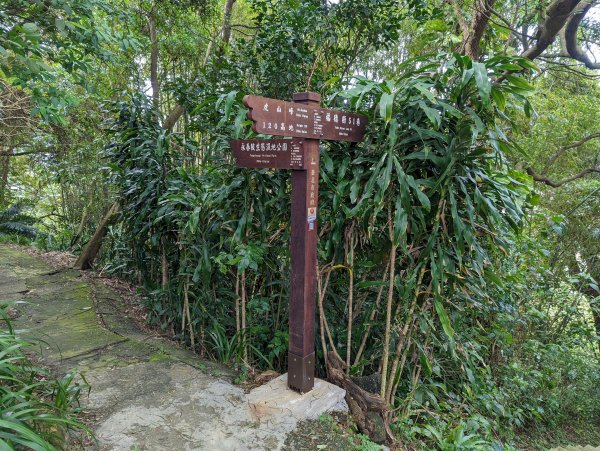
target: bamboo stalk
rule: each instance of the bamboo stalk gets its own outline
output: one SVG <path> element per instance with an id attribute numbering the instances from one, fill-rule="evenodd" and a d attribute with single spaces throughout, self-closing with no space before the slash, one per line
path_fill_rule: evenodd
<path id="1" fill-rule="evenodd" d="M 239 333 L 241 325 L 240 320 L 240 294 L 239 290 L 240 276 L 238 271 L 236 271 L 236 278 L 235 291 L 236 295 L 235 302 L 236 326 L 236 333 Z"/>
<path id="2" fill-rule="evenodd" d="M 324 320 L 324 315 L 323 306 L 322 299 L 323 301 L 322 292 L 323 294 L 322 285 L 322 279 L 320 273 L 318 260 L 316 264 L 317 284 L 317 296 L 319 312 L 320 339 L 325 363 L 326 370 L 328 371 L 327 358 L 327 347 L 325 339 Z"/>
<path id="3" fill-rule="evenodd" d="M 354 249 L 355 245 L 354 240 L 354 223 L 352 223 L 349 230 L 346 242 L 350 253 L 347 253 L 347 262 L 349 273 L 349 283 L 348 306 L 347 340 L 346 359 L 346 374 L 349 375 L 351 366 L 351 354 L 353 319 L 353 301 L 354 273 L 353 269 L 354 255 Z"/>
<path id="4" fill-rule="evenodd" d="M 188 327 L 190 335 L 190 341 L 192 350 L 195 351 L 195 341 L 192 322 L 191 317 L 189 305 L 189 276 L 186 280 L 184 291 L 184 301 L 185 309 L 184 316 L 187 315 L 188 323 Z"/>
<path id="5" fill-rule="evenodd" d="M 353 366 L 359 365 L 358 364 L 366 346 L 366 343 L 370 334 L 372 328 L 372 324 L 375 318 L 381 299 L 384 287 L 383 284 L 379 289 L 378 294 L 376 298 L 375 306 L 370 315 L 369 319 L 369 323 L 365 332 L 362 337 L 361 343 L 353 364 Z M 390 266 L 390 262 L 389 259 L 384 270 L 383 283 L 386 281 Z"/>
<path id="6" fill-rule="evenodd" d="M 339 266 L 331 266 L 327 271 L 327 275 L 324 287 L 322 289 L 318 300 L 319 306 L 320 323 L 322 322 L 323 327 L 326 333 L 333 353 L 339 360 L 343 362 L 343 360 L 340 356 L 334 343 L 329 327 L 325 314 L 323 305 L 324 303 L 324 299 L 327 288 L 329 282 L 330 276 L 332 270 L 337 268 Z M 333 259 L 331 265 L 333 265 Z M 324 358 L 327 359 L 327 357 Z"/>
<path id="7" fill-rule="evenodd" d="M 394 376 L 398 368 L 400 361 L 400 352 L 402 349 L 409 332 L 409 330 L 412 331 L 413 318 L 414 312 L 420 292 L 420 286 L 425 273 L 425 267 L 423 267 L 418 278 L 416 286 L 416 291 L 408 313 L 395 350 L 395 358 L 390 372 L 390 376 L 387 387 L 386 387 L 384 399 L 389 403 L 393 392 Z"/>
<path id="8" fill-rule="evenodd" d="M 188 285 L 187 279 L 184 285 L 184 303 L 182 311 L 182 319 L 181 330 L 182 334 L 184 333 L 186 325 L 187 306 L 188 300 L 188 292 L 187 294 L 188 287 L 187 283 Z"/>
<path id="9" fill-rule="evenodd" d="M 390 277 L 388 287 L 388 292 L 386 308 L 386 317 L 384 341 L 384 346 L 381 373 L 381 385 L 380 394 L 382 398 L 386 399 L 387 374 L 389 357 L 389 347 L 391 336 L 391 321 L 395 271 L 396 249 L 393 238 L 394 238 L 394 227 L 392 219 L 391 206 L 388 205 L 388 231 L 391 244 L 390 255 Z"/>
<path id="10" fill-rule="evenodd" d="M 241 275 L 241 327 L 242 333 L 243 347 L 244 361 L 248 363 L 248 350 L 246 336 L 246 289 L 245 284 L 246 280 L 245 271 L 243 271 Z"/>

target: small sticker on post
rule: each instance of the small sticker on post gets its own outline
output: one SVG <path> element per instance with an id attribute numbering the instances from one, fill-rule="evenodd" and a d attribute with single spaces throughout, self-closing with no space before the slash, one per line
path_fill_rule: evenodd
<path id="1" fill-rule="evenodd" d="M 317 208 L 315 207 L 309 207 L 307 210 L 307 221 L 310 223 L 316 221 L 316 214 Z"/>

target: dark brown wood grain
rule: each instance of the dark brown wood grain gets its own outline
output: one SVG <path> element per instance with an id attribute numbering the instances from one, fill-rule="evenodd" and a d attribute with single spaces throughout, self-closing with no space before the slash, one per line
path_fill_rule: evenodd
<path id="1" fill-rule="evenodd" d="M 314 384 L 315 313 L 316 299 L 316 260 L 319 164 L 319 139 L 305 139 L 304 147 L 305 170 L 296 170 L 292 172 L 291 251 L 291 295 L 289 311 L 289 347 L 288 386 L 300 392 L 310 391 Z M 319 103 L 315 98 L 302 101 L 313 105 Z"/>
<path id="2" fill-rule="evenodd" d="M 294 103 L 257 96 L 244 96 L 244 103 L 249 109 L 248 117 L 254 122 L 253 128 L 255 132 L 271 135 L 295 137 L 300 139 L 242 140 L 232 141 L 231 146 L 238 167 L 292 169 L 291 230 L 291 265 L 289 327 L 288 386 L 302 393 L 310 391 L 314 385 L 315 351 L 315 331 L 318 194 L 320 139 L 357 142 L 362 140 L 367 122 L 367 117 L 355 114 L 320 108 L 320 94 L 312 92 L 294 93 Z"/>
<path id="3" fill-rule="evenodd" d="M 254 168 L 295 169 L 305 169 L 303 143 L 303 139 L 279 139 L 263 140 L 255 139 L 253 140 L 235 140 L 231 142 L 231 147 L 237 167 Z"/>
<path id="4" fill-rule="evenodd" d="M 257 96 L 246 95 L 242 101 L 249 109 L 248 117 L 253 121 L 253 130 L 258 133 L 279 136 L 286 136 L 316 139 L 341 141 L 358 142 L 362 140 L 367 122 L 366 116 L 330 109 L 321 108 L 318 104 L 309 99 L 298 102 L 290 102 Z"/>

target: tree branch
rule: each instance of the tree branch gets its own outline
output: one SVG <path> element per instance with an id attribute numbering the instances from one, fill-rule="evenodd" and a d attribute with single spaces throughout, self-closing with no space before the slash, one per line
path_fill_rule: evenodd
<path id="1" fill-rule="evenodd" d="M 27 155 L 34 154 L 45 153 L 49 153 L 48 151 L 44 150 L 36 150 L 32 151 L 26 151 L 14 153 L 10 151 L 6 151 L 0 152 L 0 156 L 11 157 Z"/>
<path id="2" fill-rule="evenodd" d="M 541 55 L 554 41 L 557 35 L 563 27 L 570 16 L 581 0 L 555 0 L 545 9 L 545 16 L 542 23 L 538 27 L 536 34 L 537 42 L 521 54 L 521 56 L 532 60 Z"/>
<path id="3" fill-rule="evenodd" d="M 222 26 L 221 31 L 221 42 L 218 51 L 221 55 L 225 47 L 229 43 L 231 36 L 231 19 L 233 7 L 236 1 L 237 0 L 227 0 L 224 9 Z M 170 111 L 162 125 L 162 129 L 171 130 L 180 118 L 185 112 L 185 107 L 181 103 L 177 103 L 174 108 Z M 205 65 L 207 63 L 209 55 L 212 49 L 213 41 L 210 41 L 207 48 L 204 63 Z"/>
<path id="4" fill-rule="evenodd" d="M 557 188 L 565 184 L 584 177 L 589 174 L 594 173 L 600 174 L 600 168 L 589 168 L 584 170 L 579 173 L 574 175 L 558 181 L 554 181 L 546 177 L 536 173 L 530 166 L 526 170 L 529 175 L 537 182 L 543 183 L 554 188 Z"/>
<path id="5" fill-rule="evenodd" d="M 551 166 L 568 150 L 579 147 L 591 140 L 598 138 L 600 138 L 600 132 L 596 132 L 591 134 L 580 140 L 564 146 L 559 147 L 559 149 L 550 159 L 541 172 L 542 176 L 546 174 Z"/>
<path id="6" fill-rule="evenodd" d="M 588 1 L 582 1 L 575 9 L 572 16 L 568 20 L 564 29 L 564 43 L 569 56 L 585 65 L 589 69 L 600 69 L 600 63 L 597 63 L 591 60 L 587 53 L 579 46 L 577 39 L 578 29 L 586 14 L 594 4 Z"/>

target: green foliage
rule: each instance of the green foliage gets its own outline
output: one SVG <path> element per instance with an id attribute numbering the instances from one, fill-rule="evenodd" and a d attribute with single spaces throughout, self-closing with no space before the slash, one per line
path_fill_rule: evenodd
<path id="1" fill-rule="evenodd" d="M 0 310 L 1 320 L 4 324 L 0 331 L 0 397 L 0 447 L 4 449 L 25 448 L 35 450 L 51 450 L 62 449 L 65 445 L 66 432 L 70 430 L 82 430 L 91 434 L 90 430 L 75 416 L 79 411 L 79 400 L 83 386 L 74 382 L 75 373 L 70 373 L 61 379 L 55 379 L 44 369 L 37 367 L 27 358 L 26 350 L 39 343 L 21 338 L 15 332 L 4 309 Z"/>
<path id="2" fill-rule="evenodd" d="M 0 211 L 0 237 L 11 236 L 26 237 L 32 239 L 36 238 L 40 232 L 40 231 L 32 225 L 38 223 L 37 219 L 23 212 L 26 208 L 24 204 L 16 204 L 3 211 Z"/>
<path id="3" fill-rule="evenodd" d="M 482 42 L 482 56 L 478 62 L 451 52 L 463 42 L 454 3 L 375 0 L 332 3 L 294 0 L 236 2 L 231 17 L 231 40 L 224 42 L 222 3 L 199 1 L 77 2 L 56 1 L 44 16 L 40 2 L 8 1 L 25 19 L 0 12 L 7 31 L 0 39 L 3 75 L 32 95 L 36 105 L 49 107 L 42 115 L 65 114 L 63 125 L 47 125 L 1 144 L 12 152 L 36 152 L 11 159 L 6 183 L 11 189 L 5 203 L 24 198 L 37 199 L 36 212 L 53 238 L 46 244 L 78 252 L 108 206 L 119 200 L 119 220 L 110 226 L 98 261 L 103 268 L 142 285 L 149 320 L 202 354 L 238 367 L 285 369 L 288 343 L 290 182 L 285 171 L 235 169 L 231 163 L 229 140 L 254 137 L 241 97 L 251 93 L 286 99 L 295 91 L 317 90 L 329 107 L 368 114 L 370 122 L 364 143 L 321 143 L 319 272 L 325 313 L 334 346 L 342 356 L 350 355 L 350 375 L 377 378 L 388 350 L 385 391 L 393 407 L 392 428 L 406 443 L 419 449 L 508 449 L 515 431 L 562 427 L 573 422 L 598 422 L 598 360 L 600 329 L 593 327 L 599 309 L 598 180 L 593 174 L 552 190 L 535 185 L 523 169 L 532 167 L 545 176 L 558 181 L 598 164 L 596 139 L 568 147 L 599 127 L 597 83 L 570 72 L 561 74 L 545 63 L 538 77 L 530 77 L 534 63 L 513 56 L 518 39 L 494 18 Z M 525 29 L 536 20 L 518 4 L 501 3 L 496 11 Z M 152 48 L 157 51 L 158 107 L 148 100 Z M 164 130 L 160 123 L 177 101 L 186 109 L 174 130 Z M 317 342 L 317 372 L 325 377 L 321 342 Z M 84 103 L 78 84 L 85 84 L 90 93 Z M 391 255 L 395 256 L 394 277 L 390 280 Z M 157 34 L 155 42 L 149 28 L 153 19 Z M 392 314 L 386 331 L 387 302 Z M 105 29 L 106 16 L 111 15 L 110 32 Z"/>
<path id="4" fill-rule="evenodd" d="M 390 371 L 391 403 L 400 410 L 395 420 L 399 433 L 415 411 L 433 409 L 447 419 L 436 426 L 435 416 L 421 415 L 423 425 L 410 428 L 416 439 L 443 449 L 485 448 L 499 432 L 555 418 L 589 396 L 595 369 L 577 379 L 583 398 L 570 399 L 558 390 L 557 372 L 542 371 L 543 365 L 564 366 L 573 342 L 558 346 L 552 339 L 537 337 L 526 341 L 515 339 L 513 330 L 525 321 L 534 332 L 533 300 L 522 308 L 511 289 L 518 282 L 524 291 L 533 287 L 531 265 L 508 258 L 515 249 L 532 261 L 541 251 L 522 236 L 527 211 L 537 202 L 528 177 L 508 166 L 508 158 L 522 153 L 507 133 L 517 115 L 531 110 L 528 100 L 531 88 L 524 80 L 513 75 L 493 84 L 490 80 L 513 67 L 534 68 L 527 60 L 494 57 L 481 64 L 456 54 L 432 56 L 404 64 L 401 77 L 380 82 L 357 77 L 350 89 L 333 94 L 329 103 L 370 115 L 367 139 L 356 146 L 334 142 L 321 148 L 320 230 L 325 230 L 319 242 L 319 259 L 338 267 L 348 261 L 349 242 L 361 242 L 353 252 L 354 297 L 361 300 L 353 315 L 354 340 L 347 344 L 348 272 L 332 272 L 326 296 L 326 317 L 342 319 L 329 324 L 339 352 L 355 355 L 366 332 L 365 352 L 350 372 L 357 375 L 374 373 L 378 369 L 384 341 L 384 321 L 368 322 L 374 309 L 380 311 L 375 294 L 383 286 L 390 253 L 396 249 L 397 269 L 393 287 L 390 354 L 403 363 Z M 167 329 L 183 324 L 175 333 L 222 362 L 281 368 L 285 366 L 289 264 L 289 179 L 284 173 L 267 170 L 234 169 L 223 155 L 226 136 L 249 136 L 238 90 L 221 95 L 215 106 L 224 117 L 215 126 L 212 155 L 204 160 L 199 175 L 186 168 L 196 151 L 192 143 L 161 129 L 149 104 L 140 98 L 119 105 L 113 143 L 105 153 L 121 196 L 122 219 L 114 243 L 126 259 L 116 268 L 142 280 L 147 289 L 150 318 Z M 589 343 L 589 328 L 583 320 L 578 327 L 585 332 L 579 345 Z M 595 415 L 591 403 L 577 415 Z M 549 291 L 546 281 L 538 293 Z M 246 328 L 239 321 L 246 313 Z M 592 363 L 584 358 L 581 368 Z"/>
<path id="5" fill-rule="evenodd" d="M 3 32 L 0 36 L 0 77 L 7 80 L 12 85 L 27 89 L 31 94 L 36 105 L 32 113 L 40 115 L 43 119 L 58 122 L 64 122 L 64 108 L 76 101 L 60 87 L 60 78 L 66 73 L 75 77 L 78 83 L 86 85 L 85 75 L 92 67 L 91 56 L 108 56 L 102 45 L 113 39 L 112 33 L 96 14 L 100 8 L 108 12 L 108 6 L 105 2 L 97 0 L 63 0 L 51 2 L 20 0 L 8 0 L 3 2 L 0 14 Z"/>
<path id="6" fill-rule="evenodd" d="M 431 425 L 425 426 L 424 435 L 431 437 L 440 451 L 478 450 L 486 450 L 490 448 L 490 443 L 478 438 L 476 434 L 465 434 L 465 427 L 462 423 L 454 428 L 440 431 L 435 426 Z"/>

